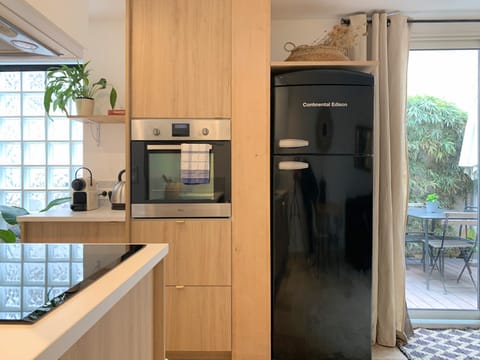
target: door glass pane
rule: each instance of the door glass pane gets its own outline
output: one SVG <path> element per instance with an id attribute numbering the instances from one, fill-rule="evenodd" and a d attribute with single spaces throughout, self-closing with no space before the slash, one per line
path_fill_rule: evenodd
<path id="1" fill-rule="evenodd" d="M 453 232 L 453 226 L 446 229 L 450 239 L 465 240 L 468 247 L 459 248 L 451 242 L 439 249 L 434 241 L 441 239 L 446 211 L 472 211 L 478 213 L 478 85 L 479 54 L 478 50 L 424 50 L 410 52 L 408 71 L 407 135 L 409 163 L 409 213 L 406 234 L 406 284 L 407 306 L 411 309 L 462 310 L 478 310 L 478 251 L 470 252 L 478 237 L 477 226 L 468 227 L 468 231 L 463 233 Z M 436 194 L 438 207 L 432 211 L 426 198 L 431 194 Z"/>

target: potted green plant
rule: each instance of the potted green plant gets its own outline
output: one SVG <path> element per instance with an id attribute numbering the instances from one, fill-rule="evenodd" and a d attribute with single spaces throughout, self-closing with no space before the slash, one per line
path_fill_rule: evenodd
<path id="1" fill-rule="evenodd" d="M 50 112 L 59 109 L 69 116 L 67 109 L 70 101 L 74 101 L 77 107 L 77 115 L 87 116 L 93 114 L 93 105 L 94 97 L 98 91 L 102 90 L 107 88 L 107 79 L 101 78 L 95 82 L 91 82 L 89 78 L 90 74 L 90 70 L 88 66 L 90 62 L 82 63 L 78 63 L 75 65 L 63 65 L 49 68 L 47 72 L 44 99 L 44 109 L 50 118 Z M 117 97 L 117 93 L 115 88 L 111 85 L 110 96 L 110 104 L 113 110 Z"/>
<path id="2" fill-rule="evenodd" d="M 426 208 L 427 212 L 436 212 L 434 211 L 438 210 L 438 195 L 435 193 L 431 193 L 427 195 L 426 200 Z"/>
<path id="3" fill-rule="evenodd" d="M 17 241 L 20 237 L 20 232 L 18 223 L 16 217 L 30 214 L 27 210 L 21 207 L 2 205 L 0 205 L 0 215 L 10 228 L 4 229 L 0 229 L 0 240 L 7 243 L 12 243 Z M 48 203 L 46 207 L 38 212 L 45 212 L 53 207 L 70 201 L 72 199 L 69 197 L 55 199 Z"/>

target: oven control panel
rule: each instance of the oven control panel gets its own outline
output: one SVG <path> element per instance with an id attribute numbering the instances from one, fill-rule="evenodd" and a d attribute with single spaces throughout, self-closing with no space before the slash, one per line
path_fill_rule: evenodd
<path id="1" fill-rule="evenodd" d="M 177 140 L 231 140 L 230 127 L 230 119 L 132 119 L 131 136 L 132 140 L 154 140 L 158 141 Z"/>

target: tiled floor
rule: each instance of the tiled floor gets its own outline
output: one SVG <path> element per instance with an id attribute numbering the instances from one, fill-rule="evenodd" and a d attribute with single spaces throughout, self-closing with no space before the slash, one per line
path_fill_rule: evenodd
<path id="1" fill-rule="evenodd" d="M 397 347 L 392 348 L 388 347 L 384 347 L 379 345 L 375 345 L 372 349 L 372 360 L 405 360 L 407 359 L 403 354 Z"/>

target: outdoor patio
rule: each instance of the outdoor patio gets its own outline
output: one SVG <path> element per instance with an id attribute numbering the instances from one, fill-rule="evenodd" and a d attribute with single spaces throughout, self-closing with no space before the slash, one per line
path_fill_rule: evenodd
<path id="1" fill-rule="evenodd" d="M 477 299 L 476 290 L 466 270 L 465 270 L 459 283 L 457 283 L 457 278 L 464 264 L 463 258 L 445 258 L 445 273 L 447 294 L 445 294 L 442 285 L 438 271 L 434 271 L 430 283 L 430 289 L 426 289 L 426 283 L 427 273 L 423 272 L 423 266 L 419 261 L 407 260 L 406 279 L 406 296 L 408 309 L 458 309 L 469 310 L 477 308 Z M 478 268 L 476 264 L 471 264 L 472 272 L 476 283 L 478 284 Z"/>

